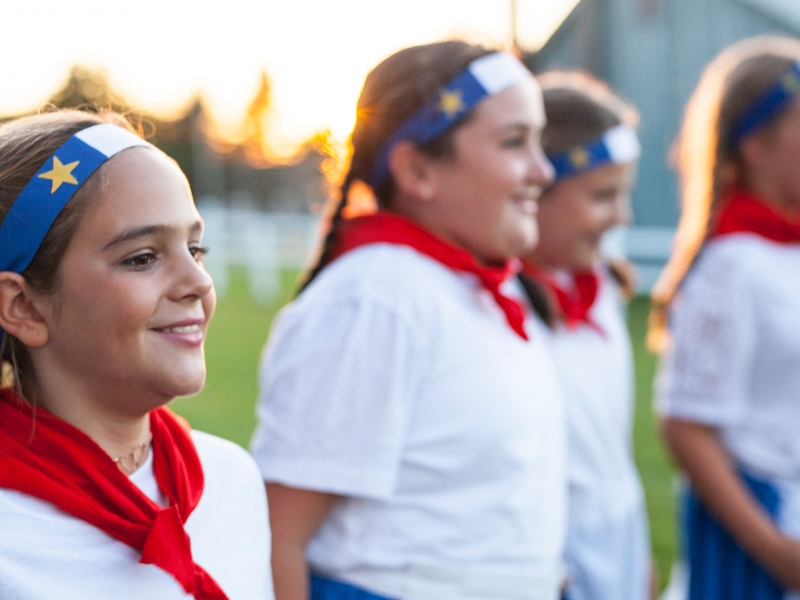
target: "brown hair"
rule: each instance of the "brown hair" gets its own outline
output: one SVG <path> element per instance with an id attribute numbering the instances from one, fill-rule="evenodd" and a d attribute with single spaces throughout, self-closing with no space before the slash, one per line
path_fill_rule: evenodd
<path id="1" fill-rule="evenodd" d="M 682 127 L 672 152 L 672 157 L 680 177 L 682 210 L 672 254 L 651 293 L 653 304 L 650 316 L 647 343 L 652 351 L 661 351 L 667 342 L 667 313 L 672 299 L 706 240 L 710 226 L 719 211 L 720 201 L 731 188 L 742 183 L 742 167 L 739 146 L 731 141 L 732 132 L 750 106 L 800 58 L 800 40 L 775 36 L 761 36 L 739 42 L 722 51 L 705 69 L 695 90 L 687 103 Z M 778 111 L 765 126 L 774 127 L 779 121 L 783 111 Z"/>
<path id="2" fill-rule="evenodd" d="M 402 123 L 425 104 L 446 84 L 473 61 L 494 51 L 493 50 L 461 41 L 447 41 L 402 49 L 378 64 L 367 76 L 357 104 L 356 121 L 350 140 L 350 155 L 349 166 L 338 195 L 328 211 L 329 226 L 316 263 L 305 276 L 299 291 L 303 290 L 329 262 L 335 244 L 338 224 L 343 219 L 349 193 L 356 182 L 369 184 L 376 159 L 384 146 Z M 468 116 L 438 137 L 418 148 L 430 157 L 451 157 L 454 151 L 453 138 L 455 131 L 469 120 Z M 379 207 L 387 207 L 395 194 L 395 183 L 390 173 L 382 183 L 372 190 Z"/>
<path id="3" fill-rule="evenodd" d="M 113 123 L 134 131 L 121 115 L 109 112 L 99 114 L 74 110 L 65 110 L 23 117 L 0 126 L 0 224 L 4 220 L 16 198 L 44 163 L 72 136 L 85 128 L 102 123 Z M 53 294 L 58 288 L 61 262 L 65 252 L 82 218 L 103 189 L 103 167 L 101 166 L 74 195 L 55 220 L 30 264 L 21 274 L 34 291 L 43 294 Z M 0 385 L 13 385 L 21 395 L 32 383 L 33 373 L 28 354 L 23 344 L 11 334 L 4 333 L 0 349 L 1 362 Z"/>
<path id="4" fill-rule="evenodd" d="M 546 154 L 550 156 L 582 146 L 600 137 L 610 129 L 622 124 L 634 127 L 638 124 L 639 118 L 637 110 L 618 96 L 603 82 L 587 73 L 575 71 L 549 71 L 537 77 L 542 89 L 547 122 L 542 134 L 542 146 Z M 551 327 L 555 326 L 557 312 L 549 293 L 538 283 L 523 274 L 520 279 L 533 308 L 544 322 Z M 624 259 L 615 259 L 608 262 L 608 270 L 627 297 L 631 297 L 634 292 L 634 271 L 632 265 Z"/>

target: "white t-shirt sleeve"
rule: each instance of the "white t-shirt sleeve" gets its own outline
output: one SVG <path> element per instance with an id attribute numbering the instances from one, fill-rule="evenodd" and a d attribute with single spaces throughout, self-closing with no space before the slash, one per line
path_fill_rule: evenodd
<path id="1" fill-rule="evenodd" d="M 676 297 L 670 315 L 670 346 L 662 357 L 659 374 L 656 380 L 657 409 L 661 414 L 716 426 L 726 426 L 738 424 L 746 413 L 752 359 L 755 346 L 755 318 L 752 307 L 752 291 L 747 284 L 745 265 L 733 248 L 711 244 L 700 258 Z"/>
<path id="2" fill-rule="evenodd" d="M 379 301 L 362 295 L 287 307 L 277 320 L 262 358 L 257 414 L 259 422 L 250 447 L 265 480 L 289 486 L 350 496 L 382 499 L 391 495 L 395 486 L 410 405 L 419 376 L 420 353 L 414 329 L 404 317 Z"/>

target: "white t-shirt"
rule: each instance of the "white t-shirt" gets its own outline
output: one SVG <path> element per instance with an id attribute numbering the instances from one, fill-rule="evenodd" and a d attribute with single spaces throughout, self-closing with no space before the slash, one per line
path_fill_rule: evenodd
<path id="1" fill-rule="evenodd" d="M 490 294 L 482 289 L 474 276 L 459 274 L 408 247 L 372 243 L 335 260 L 276 320 L 262 359 L 258 425 L 251 448 L 266 481 L 343 495 L 309 544 L 308 559 L 315 570 L 394 598 L 431 598 L 556 598 L 565 523 L 564 424 L 559 387 L 541 335 L 526 343 L 511 330 Z"/>
<path id="2" fill-rule="evenodd" d="M 49 503 L 12 490 L 0 489 L 0 598 L 19 600 L 133 600 L 154 599 L 163 600 L 191 598 L 172 576 L 158 567 L 139 563 L 140 553 L 89 524 L 63 512 Z M 253 461 L 244 450 L 232 443 L 194 430 L 192 436 L 203 466 L 205 484 L 201 500 L 186 522 L 186 530 L 190 538 L 194 560 L 209 573 L 232 600 L 271 600 L 273 596 L 269 559 L 270 540 L 263 482 Z M 149 498 L 164 506 L 167 500 L 159 489 L 153 473 L 152 452 L 145 463 L 130 478 Z"/>
<path id="3" fill-rule="evenodd" d="M 570 598 L 600 600 L 643 600 L 649 593 L 650 549 L 643 492 L 632 454 L 633 382 L 633 361 L 631 343 L 622 310 L 619 291 L 607 275 L 601 275 L 598 295 L 588 315 L 603 333 L 584 323 L 571 328 L 560 325 L 554 330 L 548 330 L 547 338 L 564 392 L 568 427 L 569 524 L 566 554 L 568 574 L 571 583 Z M 573 281 L 568 273 L 557 273 L 567 286 Z"/>
<path id="4" fill-rule="evenodd" d="M 800 538 L 800 352 L 800 244 L 778 244 L 752 234 L 740 233 L 717 238 L 707 243 L 675 298 L 670 316 L 671 344 L 663 356 L 656 385 L 658 410 L 661 414 L 709 425 L 718 428 L 723 445 L 737 462 L 757 476 L 766 478 L 782 488 L 782 506 L 779 524 L 785 532 Z"/>

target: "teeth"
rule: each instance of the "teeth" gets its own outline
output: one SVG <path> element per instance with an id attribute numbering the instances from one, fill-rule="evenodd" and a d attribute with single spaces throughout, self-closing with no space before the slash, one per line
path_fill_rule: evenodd
<path id="1" fill-rule="evenodd" d="M 528 214 L 535 214 L 538 208 L 538 204 L 537 200 L 533 199 L 527 199 L 529 200 L 524 200 L 519 203 L 521 209 L 523 213 Z"/>
<path id="2" fill-rule="evenodd" d="M 190 325 L 188 326 L 170 327 L 162 329 L 162 331 L 183 334 L 187 334 L 196 333 L 200 331 L 200 325 Z"/>

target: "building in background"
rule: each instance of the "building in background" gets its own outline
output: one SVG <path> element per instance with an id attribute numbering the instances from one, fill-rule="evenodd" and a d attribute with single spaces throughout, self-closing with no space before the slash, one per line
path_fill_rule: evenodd
<path id="1" fill-rule="evenodd" d="M 635 221 L 626 238 L 627 254 L 639 264 L 642 290 L 649 290 L 666 258 L 679 213 L 676 178 L 669 165 L 667 155 L 679 128 L 685 104 L 699 79 L 703 67 L 723 48 L 743 38 L 766 33 L 800 36 L 800 0 L 581 0 L 541 49 L 526 59 L 534 73 L 556 68 L 565 68 L 586 70 L 606 81 L 618 92 L 637 106 L 641 116 L 640 133 L 643 146 L 638 182 L 632 199 Z"/>

